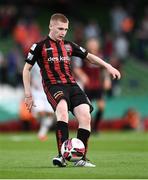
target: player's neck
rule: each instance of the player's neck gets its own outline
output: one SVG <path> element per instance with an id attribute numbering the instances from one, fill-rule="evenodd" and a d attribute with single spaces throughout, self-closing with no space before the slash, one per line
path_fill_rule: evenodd
<path id="1" fill-rule="evenodd" d="M 56 41 L 58 41 L 50 34 L 48 34 L 48 36 L 51 40 Z"/>
<path id="2" fill-rule="evenodd" d="M 49 33 L 48 36 L 50 39 L 51 40 L 58 43 L 62 41 L 63 40 L 61 40 L 54 38 L 55 37 L 51 35 L 53 34 Z"/>

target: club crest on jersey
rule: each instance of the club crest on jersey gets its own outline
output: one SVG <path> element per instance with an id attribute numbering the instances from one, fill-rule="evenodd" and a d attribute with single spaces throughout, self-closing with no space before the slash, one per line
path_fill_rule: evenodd
<path id="1" fill-rule="evenodd" d="M 70 44 L 65 44 L 64 46 L 67 52 L 70 52 L 71 50 L 72 49 Z"/>

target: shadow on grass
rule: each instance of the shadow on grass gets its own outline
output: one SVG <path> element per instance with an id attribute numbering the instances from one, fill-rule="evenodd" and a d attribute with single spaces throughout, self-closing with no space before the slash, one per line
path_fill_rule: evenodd
<path id="1" fill-rule="evenodd" d="M 15 168 L 20 169 L 63 169 L 61 170 L 71 168 L 77 168 L 73 166 L 62 167 L 52 166 L 26 166 L 20 167 L 14 166 L 16 167 L 10 167 L 13 169 L 17 169 Z"/>

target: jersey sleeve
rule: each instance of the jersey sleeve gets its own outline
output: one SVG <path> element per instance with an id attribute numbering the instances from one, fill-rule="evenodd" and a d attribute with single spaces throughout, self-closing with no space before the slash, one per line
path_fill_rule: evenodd
<path id="1" fill-rule="evenodd" d="M 82 59 L 79 57 L 73 56 L 72 59 L 72 67 L 75 68 L 81 68 L 83 66 Z"/>
<path id="2" fill-rule="evenodd" d="M 25 60 L 26 62 L 32 65 L 34 65 L 37 60 L 39 57 L 39 45 L 35 43 L 35 44 L 32 45 L 30 49 L 26 59 Z"/>
<path id="3" fill-rule="evenodd" d="M 82 58 L 82 59 L 86 58 L 86 57 L 88 53 L 86 49 L 72 42 L 71 41 L 72 51 L 72 56 L 76 56 Z"/>

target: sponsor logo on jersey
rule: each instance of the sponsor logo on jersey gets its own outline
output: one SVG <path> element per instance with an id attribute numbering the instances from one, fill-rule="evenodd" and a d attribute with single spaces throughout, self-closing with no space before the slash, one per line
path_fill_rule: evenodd
<path id="1" fill-rule="evenodd" d="M 33 51 L 34 51 L 35 47 L 36 49 L 37 44 L 33 44 L 30 49 Z"/>
<path id="2" fill-rule="evenodd" d="M 86 51 L 84 48 L 80 47 L 80 49 L 84 54 Z"/>
<path id="3" fill-rule="evenodd" d="M 70 44 L 65 44 L 64 46 L 67 52 L 70 52 L 72 48 Z"/>
<path id="4" fill-rule="evenodd" d="M 27 58 L 28 60 L 32 60 L 32 59 L 34 55 L 29 52 Z"/>
<path id="5" fill-rule="evenodd" d="M 67 56 L 62 56 L 58 57 L 49 57 L 48 60 L 49 62 L 60 61 L 58 62 L 63 61 L 70 61 L 70 58 Z"/>

